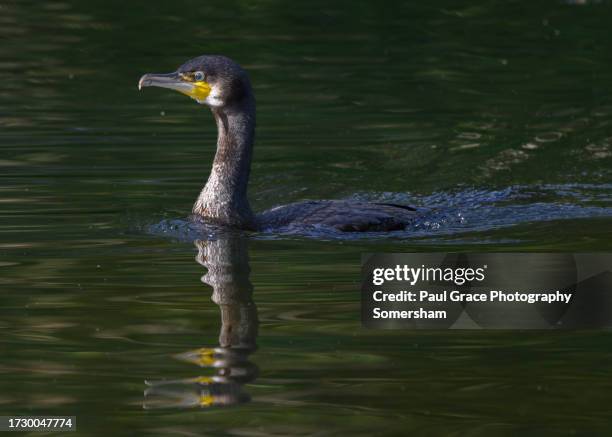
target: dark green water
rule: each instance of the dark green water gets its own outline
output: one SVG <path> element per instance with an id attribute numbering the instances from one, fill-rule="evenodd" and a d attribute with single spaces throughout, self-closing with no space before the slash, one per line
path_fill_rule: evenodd
<path id="1" fill-rule="evenodd" d="M 363 251 L 600 251 L 612 248 L 612 8 L 608 2 L 382 2 L 181 1 L 16 1 L 0 2 L 0 351 L 0 414 L 76 415 L 81 435 L 339 435 L 360 434 L 469 435 L 609 435 L 612 365 L 609 332 L 383 332 L 359 327 L 359 259 Z M 211 302 L 212 288 L 199 280 L 208 270 L 195 260 L 199 248 L 168 228 L 169 237 L 150 233 L 161 220 L 185 218 L 208 173 L 215 145 L 215 127 L 206 109 L 175 93 L 151 90 L 139 94 L 136 85 L 141 73 L 171 71 L 187 59 L 203 53 L 223 53 L 237 60 L 250 71 L 258 101 L 258 135 L 249 196 L 256 210 L 300 199 L 356 197 L 408 202 L 437 211 L 408 233 L 345 240 L 335 235 L 253 235 L 249 239 L 201 243 L 199 262 L 221 269 L 206 278 L 231 297 Z M 196 404 L 245 401 L 247 392 L 252 400 L 223 408 Z M 222 362 L 236 374 L 224 377 Z"/>

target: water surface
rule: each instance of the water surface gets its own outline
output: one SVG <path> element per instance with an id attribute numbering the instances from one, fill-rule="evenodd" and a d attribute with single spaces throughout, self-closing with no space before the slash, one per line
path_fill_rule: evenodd
<path id="1" fill-rule="evenodd" d="M 127 434 L 166 435 L 327 435 L 409 433 L 420 435 L 591 435 L 608 433 L 611 375 L 609 332 L 383 332 L 359 327 L 359 262 L 362 251 L 606 251 L 612 239 L 612 45 L 609 1 L 482 2 L 312 2 L 287 5 L 283 2 L 25 1 L 0 4 L 0 272 L 2 344 L 0 410 L 4 414 L 74 414 L 83 435 Z M 222 53 L 237 59 L 251 74 L 258 102 L 258 132 L 249 196 L 255 210 L 302 199 L 349 198 L 407 202 L 432 212 L 406 233 L 344 237 L 331 233 L 194 236 L 183 221 L 209 172 L 216 136 L 211 114 L 179 94 L 155 90 L 139 93 L 135 85 L 143 72 L 171 71 L 187 59 L 203 53 Z"/>

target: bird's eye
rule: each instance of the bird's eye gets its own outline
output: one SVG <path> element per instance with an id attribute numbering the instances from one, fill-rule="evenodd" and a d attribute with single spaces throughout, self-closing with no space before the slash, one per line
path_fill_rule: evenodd
<path id="1" fill-rule="evenodd" d="M 202 71 L 198 71 L 194 73 L 194 79 L 197 81 L 203 81 L 205 78 L 205 76 L 203 72 Z"/>

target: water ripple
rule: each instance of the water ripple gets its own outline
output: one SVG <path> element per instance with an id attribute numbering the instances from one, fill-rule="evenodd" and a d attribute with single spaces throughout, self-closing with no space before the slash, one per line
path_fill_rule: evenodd
<path id="1" fill-rule="evenodd" d="M 541 222 L 595 218 L 612 217 L 612 184 L 550 184 L 533 186 L 525 185 L 516 185 L 497 190 L 471 188 L 453 192 L 436 192 L 426 196 L 418 196 L 407 193 L 360 193 L 350 196 L 347 200 L 384 202 L 413 205 L 419 209 L 420 214 L 413 224 L 405 230 L 385 233 L 374 232 L 358 233 L 347 233 L 315 226 L 283 228 L 271 233 L 257 233 L 252 236 L 257 239 L 284 238 L 295 236 L 302 236 L 319 239 L 340 239 L 383 238 L 402 239 L 450 236 L 476 232 L 482 232 Z M 194 223 L 182 219 L 169 219 L 148 227 L 147 232 L 188 241 L 199 239 L 217 239 L 222 233 L 233 232 L 219 227 Z M 489 241 L 487 236 L 483 236 L 483 242 Z"/>

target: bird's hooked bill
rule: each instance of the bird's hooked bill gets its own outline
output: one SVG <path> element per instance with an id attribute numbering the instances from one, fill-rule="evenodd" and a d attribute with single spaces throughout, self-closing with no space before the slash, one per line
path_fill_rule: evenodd
<path id="1" fill-rule="evenodd" d="M 158 87 L 172 89 L 182 93 L 202 103 L 210 93 L 211 88 L 210 84 L 205 81 L 195 81 L 191 75 L 174 72 L 175 73 L 161 74 L 148 73 L 142 76 L 137 84 L 140 91 L 143 87 Z"/>

